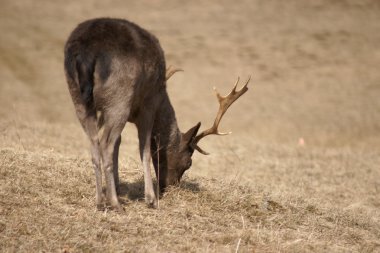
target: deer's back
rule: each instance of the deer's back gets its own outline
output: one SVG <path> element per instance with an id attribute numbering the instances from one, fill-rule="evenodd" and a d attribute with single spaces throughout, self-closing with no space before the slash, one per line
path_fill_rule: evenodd
<path id="1" fill-rule="evenodd" d="M 165 64 L 164 55 L 157 39 L 147 31 L 128 21 L 120 19 L 101 18 L 86 21 L 78 25 L 71 34 L 65 46 L 65 69 L 70 91 L 74 101 L 81 98 L 88 104 L 94 104 L 97 109 L 101 110 L 111 103 L 123 103 L 131 107 L 131 115 L 138 113 L 140 107 L 151 99 L 159 94 L 161 90 L 165 88 Z"/>

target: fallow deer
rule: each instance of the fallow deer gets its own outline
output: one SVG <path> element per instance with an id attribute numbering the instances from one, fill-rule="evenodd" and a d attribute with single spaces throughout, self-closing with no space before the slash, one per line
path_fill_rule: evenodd
<path id="1" fill-rule="evenodd" d="M 174 111 L 166 89 L 166 80 L 180 69 L 166 68 L 164 54 L 159 42 L 153 35 L 131 22 L 121 19 L 99 18 L 86 21 L 80 24 L 73 30 L 66 43 L 64 53 L 65 57 L 64 64 L 66 78 L 77 116 L 91 143 L 91 153 L 96 179 L 96 202 L 98 209 L 102 209 L 105 203 L 114 209 L 121 210 L 117 195 L 119 182 L 118 169 L 118 156 L 122 130 L 127 122 L 135 123 L 138 131 L 140 157 L 143 165 L 145 190 L 145 202 L 152 207 L 157 207 L 157 197 L 154 190 L 150 170 L 150 163 L 152 156 L 154 166 L 160 189 L 164 190 L 166 186 L 178 183 L 186 170 L 191 167 L 193 150 L 208 154 L 196 145 L 204 137 L 211 134 L 220 135 L 217 128 L 223 115 L 231 104 L 247 91 L 248 80 L 241 90 L 236 91 L 237 81 L 231 93 L 224 97 L 217 95 L 220 105 L 213 127 L 197 135 L 201 122 L 197 124 L 185 133 L 181 133 L 178 127 Z M 102 169 L 105 176 L 106 196 L 103 200 L 102 187 Z M 155 140 L 159 140 L 159 151 Z"/>

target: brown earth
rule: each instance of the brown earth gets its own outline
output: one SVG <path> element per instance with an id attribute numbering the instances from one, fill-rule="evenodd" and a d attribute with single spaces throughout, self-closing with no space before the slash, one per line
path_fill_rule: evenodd
<path id="1" fill-rule="evenodd" d="M 380 252 L 380 34 L 380 2 L 376 0 L 350 0 L 280 1 L 272 0 L 230 1 L 125 1 L 115 0 L 93 1 L 24 1 L 0 0 L 0 251 L 5 252 L 216 252 Z M 96 211 L 94 199 L 95 185 L 88 150 L 88 142 L 75 116 L 63 75 L 63 46 L 71 30 L 82 20 L 101 16 L 126 18 L 149 30 L 159 38 L 166 55 L 167 63 L 183 68 L 185 72 L 176 75 L 169 82 L 169 91 L 181 129 L 186 130 L 200 120 L 205 128 L 210 125 L 218 107 L 212 89 L 214 85 L 223 93 L 228 92 L 238 76 L 244 79 L 252 74 L 250 89 L 227 113 L 221 128 L 234 133 L 226 137 L 211 137 L 202 141 L 201 146 L 211 152 L 210 156 L 194 155 L 193 164 L 180 187 L 170 189 L 161 200 L 159 210 L 148 209 L 143 202 L 142 169 L 138 158 L 136 130 L 131 124 L 124 130 L 120 161 L 124 214 Z"/>

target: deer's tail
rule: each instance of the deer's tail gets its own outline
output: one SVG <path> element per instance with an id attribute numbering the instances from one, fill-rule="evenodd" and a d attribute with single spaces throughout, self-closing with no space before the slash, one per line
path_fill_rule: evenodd
<path id="1" fill-rule="evenodd" d="M 71 81 L 78 87 L 79 85 L 80 96 L 81 100 L 88 106 L 92 105 L 93 101 L 94 74 L 96 61 L 95 57 L 90 54 L 84 52 L 77 54 L 72 53 L 69 49 L 65 49 L 65 67 L 67 78 L 71 79 Z"/>

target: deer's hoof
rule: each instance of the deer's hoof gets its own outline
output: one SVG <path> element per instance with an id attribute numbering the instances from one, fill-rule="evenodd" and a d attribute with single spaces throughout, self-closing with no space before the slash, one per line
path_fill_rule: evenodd
<path id="1" fill-rule="evenodd" d="M 115 210 L 116 212 L 121 213 L 125 213 L 125 211 L 124 206 L 123 208 L 120 204 Z"/>
<path id="2" fill-rule="evenodd" d="M 101 204 L 97 204 L 96 207 L 98 211 L 105 211 L 106 207 L 103 203 Z"/>
<path id="3" fill-rule="evenodd" d="M 150 196 L 148 194 L 145 198 L 145 201 L 148 207 L 151 208 L 155 208 L 155 210 L 158 206 L 157 198 L 154 196 Z"/>
<path id="4" fill-rule="evenodd" d="M 115 211 L 119 213 L 124 213 L 125 211 L 123 207 L 118 203 L 119 204 L 113 205 L 111 206 L 110 209 L 111 210 Z"/>

